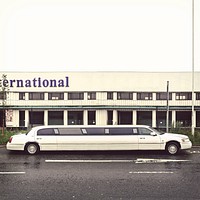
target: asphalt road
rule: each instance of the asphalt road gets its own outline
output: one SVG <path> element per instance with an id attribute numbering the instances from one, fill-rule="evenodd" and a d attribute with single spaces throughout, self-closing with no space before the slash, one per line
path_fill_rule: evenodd
<path id="1" fill-rule="evenodd" d="M 168 155 L 163 152 L 149 151 L 140 152 L 136 151 L 88 152 L 43 152 L 38 155 L 31 156 L 21 152 L 9 152 L 4 148 L 0 148 L 0 200 L 21 200 L 25 199 L 38 200 L 69 200 L 73 199 L 94 200 L 100 199 L 111 200 L 120 199 L 124 200 L 131 199 L 142 199 L 140 200 L 151 199 L 153 200 L 158 199 L 186 199 L 200 199 L 200 148 L 194 148 L 187 152 L 183 152 L 175 156 Z"/>

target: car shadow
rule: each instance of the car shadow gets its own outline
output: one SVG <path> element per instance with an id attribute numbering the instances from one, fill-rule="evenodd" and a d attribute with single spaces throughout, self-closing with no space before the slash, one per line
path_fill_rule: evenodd
<path id="1" fill-rule="evenodd" d="M 176 156 L 180 156 L 189 155 L 191 154 L 190 151 L 186 150 L 178 152 L 178 154 L 174 155 L 170 155 L 166 152 L 165 151 L 149 150 L 128 150 L 124 151 L 120 150 L 104 151 L 105 150 L 97 151 L 98 150 L 92 151 L 75 151 L 69 150 L 71 151 L 42 151 L 37 154 L 38 155 L 61 155 L 82 156 L 80 155 L 89 156 L 103 156 L 101 155 L 108 156 L 125 156 L 129 155 L 136 156 L 153 156 L 151 157 L 158 156 L 171 156 L 169 157 Z M 27 153 L 23 151 L 9 151 L 9 154 L 22 155 L 27 155 Z"/>

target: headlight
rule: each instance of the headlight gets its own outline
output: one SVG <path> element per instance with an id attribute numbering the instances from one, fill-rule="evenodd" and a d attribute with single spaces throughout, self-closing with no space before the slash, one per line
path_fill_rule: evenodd
<path id="1" fill-rule="evenodd" d="M 182 140 L 182 142 L 189 142 L 190 141 L 189 138 L 184 138 L 180 140 Z"/>

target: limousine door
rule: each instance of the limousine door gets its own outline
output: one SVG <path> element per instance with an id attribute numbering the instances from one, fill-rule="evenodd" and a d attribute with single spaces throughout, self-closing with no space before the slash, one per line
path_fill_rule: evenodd
<path id="1" fill-rule="evenodd" d="M 58 150 L 84 150 L 84 148 L 82 147 L 86 146 L 87 142 L 87 138 L 83 135 L 81 129 L 79 128 L 73 127 L 75 128 L 70 128 L 66 127 L 68 128 L 59 128 L 59 134 L 57 138 L 57 146 Z"/>
<path id="2" fill-rule="evenodd" d="M 156 134 L 151 134 L 153 133 L 152 130 L 145 128 L 141 128 L 143 127 L 139 128 L 139 150 L 159 150 L 161 147 L 161 140 L 160 135 Z"/>
<path id="3" fill-rule="evenodd" d="M 112 150 L 138 150 L 139 147 L 138 142 L 138 132 L 137 128 L 123 127 L 125 128 L 110 128 L 108 129 L 109 133 L 109 135 L 108 137 L 110 141 L 107 140 L 107 141 L 110 145 L 110 148 L 112 148 Z M 106 128 L 105 131 L 106 133 Z"/>
<path id="4" fill-rule="evenodd" d="M 138 137 L 137 133 L 134 134 L 132 128 L 95 128 L 97 127 L 91 128 L 63 128 L 59 129 L 59 135 L 57 138 L 58 146 L 58 150 L 137 150 L 138 148 Z"/>
<path id="5" fill-rule="evenodd" d="M 36 139 L 36 141 L 39 145 L 41 150 L 47 151 L 50 150 L 57 150 L 57 129 L 49 128 L 44 128 L 39 130 L 38 129 L 36 136 L 35 141 Z"/>

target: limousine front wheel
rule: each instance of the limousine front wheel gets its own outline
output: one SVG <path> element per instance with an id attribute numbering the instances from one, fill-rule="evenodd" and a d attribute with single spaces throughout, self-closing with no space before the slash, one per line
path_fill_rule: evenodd
<path id="1" fill-rule="evenodd" d="M 174 142 L 171 142 L 166 145 L 166 150 L 169 154 L 173 155 L 177 154 L 180 148 L 178 143 Z"/>
<path id="2" fill-rule="evenodd" d="M 25 150 L 28 154 L 29 154 L 33 155 L 39 152 L 39 146 L 37 144 L 33 143 L 28 143 L 27 145 L 26 143 Z"/>

